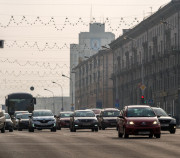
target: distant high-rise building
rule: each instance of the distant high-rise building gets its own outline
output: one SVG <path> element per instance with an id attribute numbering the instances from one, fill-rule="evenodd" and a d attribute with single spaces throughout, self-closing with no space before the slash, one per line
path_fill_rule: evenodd
<path id="1" fill-rule="evenodd" d="M 105 24 L 99 23 L 90 23 L 90 25 L 89 32 L 83 32 L 79 33 L 79 44 L 71 44 L 70 47 L 70 72 L 74 71 L 72 69 L 78 65 L 81 62 L 87 58 L 95 54 L 100 50 L 102 46 L 107 46 L 108 48 L 108 44 L 112 42 L 115 38 L 115 36 L 113 33 L 109 32 L 105 32 Z M 72 81 L 71 83 L 70 81 L 70 94 L 71 98 L 74 93 L 73 98 L 73 105 L 75 102 L 75 75 L 72 73 L 70 73 L 70 77 Z M 73 93 L 72 92 L 73 90 Z"/>

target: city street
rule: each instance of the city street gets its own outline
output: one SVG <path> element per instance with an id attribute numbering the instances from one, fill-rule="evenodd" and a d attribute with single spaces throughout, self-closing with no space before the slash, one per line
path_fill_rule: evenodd
<path id="1" fill-rule="evenodd" d="M 179 145 L 180 147 L 180 129 L 177 130 L 176 134 L 170 134 L 167 132 L 162 131 L 162 135 L 160 139 L 155 138 L 151 139 L 147 137 L 136 137 L 132 136 L 128 139 L 118 138 L 116 129 L 107 129 L 104 131 L 100 130 L 99 132 L 92 132 L 89 130 L 77 130 L 77 132 L 70 132 L 69 129 L 62 129 L 61 131 L 53 132 L 48 131 L 50 130 L 35 131 L 34 133 L 30 133 L 27 131 L 15 131 L 11 133 L 7 131 L 4 133 L 0 133 L 0 158 L 50 158 L 54 157 L 61 158 L 94 158 L 92 157 L 105 158 L 127 157 L 136 158 L 150 158 L 154 157 L 157 158 L 178 158 L 180 154 Z"/>

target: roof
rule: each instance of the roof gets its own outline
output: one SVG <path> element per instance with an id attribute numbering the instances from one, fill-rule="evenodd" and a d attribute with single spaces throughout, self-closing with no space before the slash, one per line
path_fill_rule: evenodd
<path id="1" fill-rule="evenodd" d="M 131 108 L 138 107 L 151 107 L 148 105 L 129 105 L 125 107 Z"/>
<path id="2" fill-rule="evenodd" d="M 35 110 L 32 112 L 41 111 L 52 111 L 48 109 L 37 109 L 39 110 Z"/>
<path id="3" fill-rule="evenodd" d="M 62 111 L 64 112 L 59 112 L 60 114 L 65 113 L 74 113 L 71 111 Z"/>
<path id="4" fill-rule="evenodd" d="M 75 112 L 82 111 L 93 111 L 89 109 L 84 109 L 86 110 L 75 110 Z"/>
<path id="5" fill-rule="evenodd" d="M 119 109 L 113 108 L 107 108 L 103 109 L 103 111 L 119 111 Z"/>

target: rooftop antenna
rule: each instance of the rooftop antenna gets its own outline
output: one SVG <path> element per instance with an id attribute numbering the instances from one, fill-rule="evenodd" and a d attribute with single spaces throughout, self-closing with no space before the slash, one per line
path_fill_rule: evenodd
<path id="1" fill-rule="evenodd" d="M 153 14 L 152 9 L 152 7 L 150 7 L 151 11 L 151 16 Z"/>
<path id="2" fill-rule="evenodd" d="M 91 3 L 90 15 L 90 23 L 92 23 L 92 5 Z"/>

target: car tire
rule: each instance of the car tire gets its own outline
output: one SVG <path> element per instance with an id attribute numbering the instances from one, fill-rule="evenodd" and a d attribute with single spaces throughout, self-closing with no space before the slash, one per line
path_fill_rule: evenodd
<path id="1" fill-rule="evenodd" d="M 95 132 L 98 132 L 98 128 L 95 128 Z"/>
<path id="2" fill-rule="evenodd" d="M 56 128 L 52 128 L 51 131 L 52 132 L 56 132 Z"/>
<path id="3" fill-rule="evenodd" d="M 105 130 L 105 127 L 102 127 L 102 130 Z"/>
<path id="4" fill-rule="evenodd" d="M 124 138 L 129 138 L 129 136 L 126 132 L 125 127 L 123 131 L 125 132 L 123 132 Z"/>
<path id="5" fill-rule="evenodd" d="M 119 132 L 121 131 L 118 129 L 118 137 L 121 138 L 123 137 L 123 134 Z"/>
<path id="6" fill-rule="evenodd" d="M 92 132 L 96 131 L 94 130 L 96 129 L 91 129 Z"/>
<path id="7" fill-rule="evenodd" d="M 1 128 L 1 133 L 5 133 L 5 126 L 3 126 L 2 130 Z"/>
<path id="8" fill-rule="evenodd" d="M 61 127 L 59 127 L 59 130 L 61 130 Z"/>
<path id="9" fill-rule="evenodd" d="M 153 134 L 151 134 L 150 133 L 149 138 L 153 138 Z"/>
<path id="10" fill-rule="evenodd" d="M 13 129 L 9 129 L 9 132 L 13 132 Z"/>
<path id="11" fill-rule="evenodd" d="M 171 135 L 172 134 L 175 134 L 176 130 L 177 129 L 173 129 L 169 131 Z"/>
<path id="12" fill-rule="evenodd" d="M 29 128 L 29 132 L 34 132 L 34 128 Z"/>
<path id="13" fill-rule="evenodd" d="M 76 132 L 76 128 L 74 126 L 73 128 L 73 132 Z"/>
<path id="14" fill-rule="evenodd" d="M 155 136 L 156 138 L 160 138 L 161 136 L 161 134 L 156 134 Z"/>
<path id="15" fill-rule="evenodd" d="M 18 131 L 22 131 L 22 129 L 20 128 L 18 128 Z"/>
<path id="16" fill-rule="evenodd" d="M 99 128 L 100 131 L 102 129 L 100 125 Z"/>

